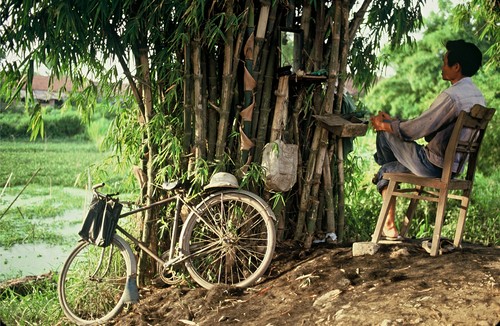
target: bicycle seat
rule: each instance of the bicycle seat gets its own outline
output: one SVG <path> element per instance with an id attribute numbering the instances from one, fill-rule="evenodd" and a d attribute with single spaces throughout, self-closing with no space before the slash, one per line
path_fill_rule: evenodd
<path id="1" fill-rule="evenodd" d="M 168 191 L 173 190 L 181 185 L 181 182 L 179 180 L 176 180 L 172 181 L 167 181 L 162 184 L 162 189 L 166 190 Z"/>

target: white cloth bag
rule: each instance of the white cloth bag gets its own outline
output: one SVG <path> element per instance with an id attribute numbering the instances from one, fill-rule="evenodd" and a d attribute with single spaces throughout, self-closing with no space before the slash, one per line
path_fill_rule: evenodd
<path id="1" fill-rule="evenodd" d="M 264 169 L 265 177 L 265 185 L 268 190 L 279 192 L 284 192 L 288 191 L 293 187 L 297 180 L 298 154 L 298 145 L 292 144 L 285 144 L 282 140 L 278 139 L 276 141 L 269 143 L 264 146 L 262 158 L 262 165 Z"/>

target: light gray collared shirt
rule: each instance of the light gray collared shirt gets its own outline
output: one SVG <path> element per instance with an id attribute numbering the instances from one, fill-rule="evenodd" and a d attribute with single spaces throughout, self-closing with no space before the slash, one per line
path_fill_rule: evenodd
<path id="1" fill-rule="evenodd" d="M 485 100 L 481 92 L 473 83 L 470 77 L 465 77 L 460 80 L 444 91 L 436 98 L 429 108 L 418 117 L 407 121 L 396 120 L 392 121 L 391 125 L 395 135 L 406 141 L 413 141 L 424 137 L 428 142 L 425 148 L 428 159 L 433 164 L 439 167 L 443 167 L 443 163 L 446 147 L 454 126 L 454 122 L 461 111 L 465 111 L 470 112 L 473 105 L 478 104 L 485 106 Z M 458 157 L 453 167 L 455 173 L 458 166 Z"/>

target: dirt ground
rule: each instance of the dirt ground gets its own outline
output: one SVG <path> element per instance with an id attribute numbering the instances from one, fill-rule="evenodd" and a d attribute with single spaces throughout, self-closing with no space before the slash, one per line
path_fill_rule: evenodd
<path id="1" fill-rule="evenodd" d="M 263 280 L 253 287 L 244 290 L 225 287 L 217 287 L 209 291 L 201 288 L 190 288 L 186 286 L 161 288 L 149 287 L 141 289 L 141 301 L 121 313 L 115 321 L 116 325 L 260 325 L 264 326 L 295 325 L 500 325 L 500 248 L 464 244 L 463 248 L 437 257 L 430 257 L 420 246 L 420 242 L 415 240 L 398 244 L 383 245 L 374 256 L 352 256 L 352 247 L 323 244 L 306 251 L 295 246 L 282 244 L 278 246 L 274 259 Z"/>

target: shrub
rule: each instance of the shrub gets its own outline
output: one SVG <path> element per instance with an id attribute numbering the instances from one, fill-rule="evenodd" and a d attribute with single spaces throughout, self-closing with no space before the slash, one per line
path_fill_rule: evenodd
<path id="1" fill-rule="evenodd" d="M 54 138 L 60 138 L 71 137 L 82 134 L 85 134 L 86 128 L 83 124 L 78 114 L 72 111 L 61 113 L 55 112 L 55 114 L 51 114 L 44 117 L 45 127 L 45 132 L 47 137 Z"/>

